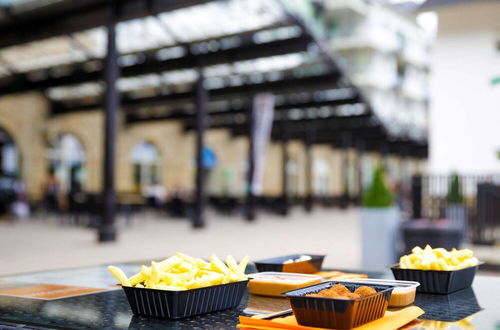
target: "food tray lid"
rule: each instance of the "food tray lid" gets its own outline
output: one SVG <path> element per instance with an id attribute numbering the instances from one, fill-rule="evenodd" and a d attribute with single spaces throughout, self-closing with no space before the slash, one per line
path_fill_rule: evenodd
<path id="1" fill-rule="evenodd" d="M 394 286 L 393 293 L 402 293 L 411 291 L 416 289 L 420 284 L 419 282 L 413 281 L 394 280 L 386 279 L 348 279 L 342 281 L 346 282 L 359 284 L 380 285 L 385 285 Z"/>
<path id="2" fill-rule="evenodd" d="M 279 272 L 258 272 L 260 273 L 249 274 L 250 281 L 255 280 L 263 282 L 276 283 L 281 283 L 298 284 L 311 281 L 312 280 L 322 280 L 322 277 L 318 275 L 297 273 Z"/>
<path id="3" fill-rule="evenodd" d="M 316 260 L 322 258 L 323 258 L 327 255 L 322 255 L 303 253 L 305 254 L 294 254 L 276 257 L 263 259 L 254 261 L 255 264 L 284 264 L 284 262 L 290 259 L 297 259 L 301 257 L 306 256 L 310 257 L 312 259 L 299 261 L 290 262 L 290 263 L 301 262 Z"/>

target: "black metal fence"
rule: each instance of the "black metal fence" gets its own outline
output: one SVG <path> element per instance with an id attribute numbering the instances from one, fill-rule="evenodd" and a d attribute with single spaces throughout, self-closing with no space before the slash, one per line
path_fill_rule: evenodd
<path id="1" fill-rule="evenodd" d="M 466 229 L 467 238 L 474 244 L 494 244 L 500 241 L 500 175 L 463 175 L 459 176 L 449 175 L 426 175 L 413 177 L 411 195 L 411 219 L 428 219 L 432 220 L 445 219 L 461 223 Z M 452 187 L 455 181 L 455 188 Z"/>

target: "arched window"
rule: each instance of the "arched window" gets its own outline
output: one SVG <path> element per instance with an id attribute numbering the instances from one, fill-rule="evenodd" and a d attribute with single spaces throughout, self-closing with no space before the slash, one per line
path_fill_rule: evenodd
<path id="1" fill-rule="evenodd" d="M 150 142 L 142 141 L 137 143 L 133 149 L 131 157 L 134 169 L 134 183 L 138 191 L 142 191 L 147 186 L 154 184 L 158 184 L 160 181 L 160 157 L 158 148 Z"/>
<path id="2" fill-rule="evenodd" d="M 9 134 L 4 130 L 0 128 L 0 176 L 18 177 L 20 173 L 19 172 L 19 153 L 17 148 L 13 140 Z"/>
<path id="3" fill-rule="evenodd" d="M 85 170 L 84 166 L 85 160 L 85 151 L 80 141 L 73 134 L 63 134 L 55 139 L 49 150 L 49 156 L 50 168 L 60 182 L 63 189 L 69 192 L 77 192 L 82 190 L 85 177 Z"/>
<path id="4" fill-rule="evenodd" d="M 287 181 L 287 191 L 290 196 L 297 196 L 299 191 L 299 176 L 298 178 L 299 168 L 297 160 L 297 159 L 291 157 L 288 161 L 286 165 L 286 174 L 288 178 Z"/>
<path id="5" fill-rule="evenodd" d="M 313 189 L 316 196 L 328 196 L 330 192 L 330 169 L 329 164 L 327 159 L 323 158 L 315 158 L 313 164 L 313 178 L 314 176 L 313 184 Z"/>

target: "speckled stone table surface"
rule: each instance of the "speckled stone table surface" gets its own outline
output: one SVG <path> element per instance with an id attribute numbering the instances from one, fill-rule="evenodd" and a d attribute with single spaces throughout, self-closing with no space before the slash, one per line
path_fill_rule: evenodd
<path id="1" fill-rule="evenodd" d="M 238 321 L 238 315 L 245 314 L 247 306 L 261 303 L 258 298 L 246 294 L 237 308 L 212 313 L 175 321 L 170 320 L 137 316 L 133 315 L 125 295 L 121 288 L 97 293 L 52 300 L 32 299 L 0 295 L 0 328 L 25 329 L 65 328 L 76 329 L 234 329 Z M 417 294 L 415 304 L 427 311 L 421 318 L 424 322 L 418 325 L 419 328 L 435 329 L 444 326 L 457 329 L 473 326 L 477 329 L 500 329 L 500 277 L 495 277 L 476 275 L 473 287 L 448 295 Z M 13 280 L 34 283 L 45 283 L 69 285 L 85 285 L 95 287 L 108 288 L 114 283 L 114 279 L 108 276 L 104 266 L 91 267 L 29 274 L 22 274 L 0 278 L 4 283 Z M 119 266 L 131 272 L 138 268 L 139 264 L 124 264 Z M 390 277 L 389 273 L 369 273 L 370 277 Z M 262 305 L 273 305 L 272 302 L 262 300 Z M 283 306 L 282 301 L 275 306 L 280 310 Z"/>

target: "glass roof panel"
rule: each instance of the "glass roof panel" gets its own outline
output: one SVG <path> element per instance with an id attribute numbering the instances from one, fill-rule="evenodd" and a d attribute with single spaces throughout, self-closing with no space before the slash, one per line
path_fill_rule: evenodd
<path id="1" fill-rule="evenodd" d="M 148 49 L 157 48 L 172 45 L 176 42 L 174 39 L 167 31 L 157 17 L 149 17 L 137 19 L 117 24 L 117 35 L 118 49 L 121 54 L 142 51 Z"/>
<path id="2" fill-rule="evenodd" d="M 33 42 L 23 45 L 10 47 L 0 50 L 0 56 L 4 63 L 8 65 L 17 71 L 23 72 L 72 63 L 85 60 L 86 56 L 84 51 L 74 47 L 70 37 L 57 37 L 39 41 Z"/>
<path id="3" fill-rule="evenodd" d="M 103 26 L 89 30 L 75 33 L 72 36 L 80 46 L 80 48 L 85 49 L 88 54 L 95 58 L 104 58 L 106 51 L 106 30 Z"/>
<path id="4" fill-rule="evenodd" d="M 95 96 L 102 93 L 103 89 L 102 84 L 95 82 L 89 83 L 81 84 L 76 86 L 62 87 L 57 87 L 49 89 L 47 93 L 48 97 L 54 100 L 68 100 L 91 96 Z"/>
<path id="5" fill-rule="evenodd" d="M 117 24 L 117 40 L 119 53 L 124 54 L 162 48 L 214 38 L 219 38 L 249 31 L 259 30 L 270 26 L 277 25 L 285 19 L 286 15 L 276 0 L 229 0 L 212 2 L 206 4 L 185 8 L 162 14 L 128 21 Z M 75 33 L 71 35 L 52 38 L 6 48 L 0 50 L 0 56 L 5 61 L 1 64 L 12 66 L 16 71 L 23 72 L 42 69 L 82 61 L 91 58 L 101 58 L 105 57 L 106 41 L 106 31 L 104 27 L 100 27 L 93 29 Z M 7 6 L 19 6 L 30 3 L 35 3 L 39 6 L 61 0 L 17 0 L 7 0 Z M 225 44 L 215 45 L 209 44 L 204 48 L 217 47 L 234 46 L 229 37 Z"/>
<path id="6" fill-rule="evenodd" d="M 22 13 L 23 12 L 38 8 L 54 3 L 62 1 L 63 0 L 0 0 L 0 8 L 9 8 L 10 12 L 14 14 Z"/>
<path id="7" fill-rule="evenodd" d="M 275 24 L 285 19 L 285 14 L 277 1 L 261 0 L 231 0 L 227 1 L 212 2 L 202 5 L 174 11 L 162 14 L 158 16 L 163 25 L 174 37 L 178 42 L 185 43 L 249 31 L 256 30 Z"/>
<path id="8" fill-rule="evenodd" d="M 209 66 L 205 67 L 205 75 L 207 79 L 207 85 L 209 89 L 241 85 L 245 83 L 259 83 L 281 79 L 287 72 L 297 77 L 308 76 L 318 74 L 315 70 L 308 70 L 308 68 L 318 65 L 320 59 L 312 54 L 304 53 L 294 53 L 244 61 L 239 61 L 234 63 Z M 182 69 L 124 78 L 119 78 L 119 90 L 124 91 L 129 91 L 163 87 L 165 92 L 182 92 L 191 90 L 192 86 L 198 76 L 195 69 Z M 102 93 L 101 89 L 95 88 L 81 88 L 90 84 L 76 85 L 74 91 L 72 86 L 52 88 L 51 90 L 65 91 L 54 93 L 49 93 L 49 97 L 55 100 L 68 100 Z M 82 95 L 78 95 L 81 90 Z"/>
<path id="9" fill-rule="evenodd" d="M 156 74 L 147 74 L 149 75 L 144 75 L 127 78 L 123 78 L 118 81 L 118 88 L 122 91 L 128 91 L 149 88 L 154 87 L 158 87 L 161 83 L 161 77 Z"/>
<path id="10" fill-rule="evenodd" d="M 8 68 L 4 66 L 0 66 L 0 78 L 3 77 L 8 76 L 10 72 Z"/>

